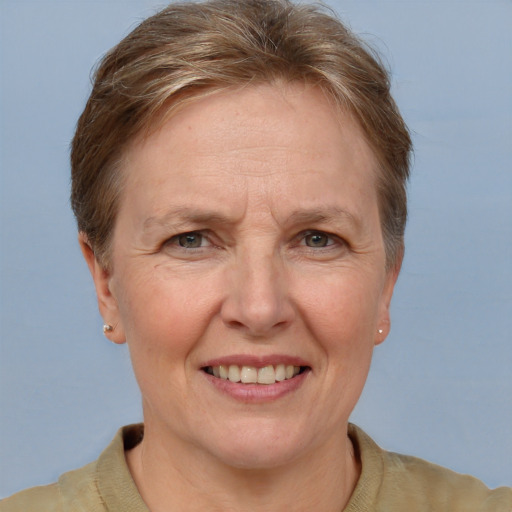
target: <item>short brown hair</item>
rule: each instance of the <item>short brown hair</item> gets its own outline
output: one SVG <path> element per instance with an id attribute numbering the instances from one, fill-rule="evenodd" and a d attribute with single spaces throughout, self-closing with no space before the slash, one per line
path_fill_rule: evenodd
<path id="1" fill-rule="evenodd" d="M 353 114 L 362 127 L 369 143 L 379 162 L 378 185 L 379 205 L 388 266 L 393 266 L 403 249 L 403 238 L 407 214 L 406 193 L 411 142 L 407 128 L 390 94 L 389 77 L 377 54 L 362 42 L 325 8 L 315 5 L 296 5 L 287 0 L 210 0 L 203 2 L 175 3 L 145 20 L 103 58 L 95 73 L 93 88 L 84 111 L 79 119 L 71 150 L 72 184 L 71 203 L 81 232 L 85 234 L 99 261 L 105 266 L 109 265 L 109 244 L 115 220 L 122 183 L 121 156 L 133 137 L 151 126 L 162 111 L 171 112 L 204 92 L 253 83 L 273 82 L 277 80 L 303 81 L 320 86 L 337 105 Z"/>

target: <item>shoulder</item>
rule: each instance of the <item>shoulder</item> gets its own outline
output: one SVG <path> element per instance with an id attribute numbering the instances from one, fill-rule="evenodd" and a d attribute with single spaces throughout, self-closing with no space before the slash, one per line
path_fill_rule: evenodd
<path id="1" fill-rule="evenodd" d="M 105 512 L 109 510 L 121 510 L 127 512 L 148 512 L 141 498 L 133 481 L 125 460 L 125 449 L 129 449 L 136 445 L 143 437 L 143 425 L 130 425 L 121 429 L 96 461 L 76 470 L 65 473 L 60 477 L 57 483 L 46 486 L 36 487 L 20 492 L 0 502 L 0 512 Z"/>
<path id="2" fill-rule="evenodd" d="M 79 469 L 65 473 L 59 478 L 58 482 L 50 485 L 34 487 L 17 493 L 10 497 L 0 501 L 0 512 L 29 512 L 33 511 L 42 512 L 86 511 L 95 512 L 104 509 L 96 507 L 97 494 L 94 475 L 96 463 L 91 463 Z"/>
<path id="3" fill-rule="evenodd" d="M 476 478 L 458 473 L 415 457 L 384 451 L 376 443 L 357 427 L 351 426 L 349 433 L 359 452 L 362 464 L 361 476 L 355 491 L 357 502 L 364 498 L 366 510 L 402 512 L 428 511 L 445 512 L 512 512 L 512 487 L 502 487 L 492 490 Z"/>
<path id="4" fill-rule="evenodd" d="M 41 512 L 60 511 L 61 507 L 59 497 L 58 483 L 46 486 L 34 487 L 20 492 L 0 501 L 0 512 L 22 512 L 36 510 Z"/>
<path id="5" fill-rule="evenodd" d="M 382 494 L 392 501 L 398 494 L 403 495 L 414 501 L 427 510 L 477 512 L 512 512 L 512 487 L 502 487 L 492 490 L 479 480 L 469 475 L 461 474 L 418 458 L 384 451 L 384 466 L 385 470 L 382 485 Z"/>

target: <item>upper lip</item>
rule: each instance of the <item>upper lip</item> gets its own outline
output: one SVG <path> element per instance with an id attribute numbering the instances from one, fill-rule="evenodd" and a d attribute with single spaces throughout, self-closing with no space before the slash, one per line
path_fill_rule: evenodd
<path id="1" fill-rule="evenodd" d="M 280 354 L 275 354 L 262 356 L 239 354 L 232 354 L 234 355 L 225 356 L 209 360 L 202 364 L 201 363 L 201 368 L 208 367 L 236 365 L 241 366 L 250 366 L 260 368 L 271 365 L 278 365 L 280 364 L 298 366 L 304 366 L 309 367 L 310 365 L 302 358 L 295 356 Z"/>

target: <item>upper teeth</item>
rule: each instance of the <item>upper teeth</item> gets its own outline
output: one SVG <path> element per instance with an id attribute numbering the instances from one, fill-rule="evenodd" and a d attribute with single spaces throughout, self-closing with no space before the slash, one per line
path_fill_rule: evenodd
<path id="1" fill-rule="evenodd" d="M 234 382 L 268 384 L 273 384 L 293 377 L 300 372 L 300 366 L 279 364 L 275 366 L 271 365 L 259 368 L 253 366 L 223 365 L 215 366 L 207 368 L 207 372 L 214 375 L 216 377 Z"/>

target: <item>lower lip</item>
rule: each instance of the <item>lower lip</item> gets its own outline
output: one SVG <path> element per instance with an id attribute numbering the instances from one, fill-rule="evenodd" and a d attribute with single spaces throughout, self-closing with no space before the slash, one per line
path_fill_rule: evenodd
<path id="1" fill-rule="evenodd" d="M 201 372 L 216 389 L 233 398 L 244 403 L 262 403 L 275 401 L 299 389 L 304 382 L 311 370 L 307 370 L 292 378 L 271 384 L 244 384 L 240 382 L 235 382 L 215 377 L 205 372 Z"/>

